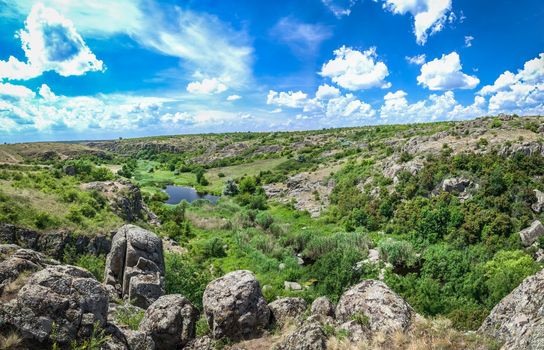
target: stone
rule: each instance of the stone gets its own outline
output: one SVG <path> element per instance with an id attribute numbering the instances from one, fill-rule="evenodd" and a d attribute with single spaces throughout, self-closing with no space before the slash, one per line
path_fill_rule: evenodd
<path id="1" fill-rule="evenodd" d="M 531 207 L 533 211 L 537 212 L 535 213 L 540 213 L 544 207 L 544 192 L 543 192 L 536 189 L 534 191 L 537 201 L 534 203 L 533 203 Z"/>
<path id="2" fill-rule="evenodd" d="M 326 337 L 322 325 L 318 322 L 309 322 L 304 324 L 298 329 L 286 337 L 276 348 L 276 350 L 326 350 Z"/>
<path id="3" fill-rule="evenodd" d="M 527 247 L 533 244 L 540 236 L 544 235 L 544 227 L 540 221 L 536 220 L 528 227 L 519 232 L 519 233 L 521 240 L 523 246 Z"/>
<path id="4" fill-rule="evenodd" d="M 214 342 L 212 338 L 208 336 L 202 336 L 204 337 L 199 337 L 189 342 L 184 348 L 184 350 L 215 350 L 216 348 L 214 344 Z"/>
<path id="5" fill-rule="evenodd" d="M 463 177 L 456 177 L 452 178 L 449 178 L 442 181 L 441 187 L 442 191 L 452 193 L 459 193 L 463 192 L 469 187 L 472 185 L 472 181 Z"/>
<path id="6" fill-rule="evenodd" d="M 358 322 L 354 320 L 351 320 L 343 323 L 336 327 L 337 332 L 342 331 L 346 333 L 349 340 L 354 343 L 365 342 L 369 341 L 372 337 L 372 334 L 369 328 L 365 325 Z"/>
<path id="7" fill-rule="evenodd" d="M 311 313 L 314 315 L 318 315 L 334 317 L 335 311 L 333 303 L 326 297 L 323 296 L 318 298 L 314 300 L 311 306 Z"/>
<path id="8" fill-rule="evenodd" d="M 271 314 L 273 321 L 280 325 L 285 325 L 290 319 L 294 319 L 298 318 L 303 315 L 303 314 L 307 308 L 307 304 L 305 300 L 300 298 L 287 297 L 289 298 L 282 298 L 274 301 L 268 304 Z"/>
<path id="9" fill-rule="evenodd" d="M 260 335 L 269 322 L 270 312 L 266 302 L 262 294 L 259 283 L 252 272 L 244 270 L 240 270 L 229 273 L 209 283 L 206 288 L 203 297 L 203 303 L 204 313 L 211 331 L 212 336 L 216 339 L 225 338 L 235 339 L 250 338 Z"/>
<path id="10" fill-rule="evenodd" d="M 178 294 L 172 294 L 163 296 L 156 300 L 145 312 L 144 317 L 140 325 L 140 330 L 150 335 L 158 349 L 174 349 L 181 348 L 186 345 L 189 341 L 195 338 L 196 328 L 196 321 L 198 320 L 199 312 L 186 298 Z"/>
<path id="11" fill-rule="evenodd" d="M 373 332 L 378 332 L 391 333 L 397 330 L 405 331 L 412 323 L 414 312 L 411 306 L 382 282 L 374 280 L 366 280 L 352 287 L 342 295 L 336 308 L 336 319 L 342 323 L 347 322 L 355 318 L 362 318 L 367 320 L 369 329 Z"/>
<path id="12" fill-rule="evenodd" d="M 296 282 L 284 281 L 284 289 L 286 290 L 299 291 L 303 290 L 302 286 L 298 283 Z"/>
<path id="13" fill-rule="evenodd" d="M 105 278 L 105 283 L 112 297 L 127 298 L 134 301 L 134 305 L 146 308 L 164 294 L 164 261 L 162 240 L 153 233 L 133 225 L 123 225 L 115 235 L 112 242 L 112 248 L 106 259 Z"/>
<path id="14" fill-rule="evenodd" d="M 479 331 L 504 342 L 503 349 L 527 349 L 531 347 L 520 346 L 527 341 L 533 341 L 533 344 L 542 343 L 542 333 L 538 330 L 542 330 L 542 320 L 544 313 L 544 270 L 541 271 L 532 276 L 528 277 L 516 288 L 496 305 L 481 325 Z"/>
<path id="15" fill-rule="evenodd" d="M 33 344 L 31 348 L 41 348 L 37 344 L 45 344 L 50 341 L 55 326 L 56 341 L 61 346 L 69 345 L 74 340 L 79 340 L 89 337 L 95 327 L 103 328 L 106 323 L 108 306 L 108 295 L 104 287 L 87 271 L 77 267 L 66 265 L 51 265 L 31 275 L 18 292 L 16 298 L 2 304 L 0 308 L 0 319 L 3 319 L 4 326 L 13 328 L 20 334 L 26 344 Z"/>

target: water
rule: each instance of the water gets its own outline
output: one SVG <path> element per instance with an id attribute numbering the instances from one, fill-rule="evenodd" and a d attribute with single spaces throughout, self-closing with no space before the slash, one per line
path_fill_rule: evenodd
<path id="1" fill-rule="evenodd" d="M 168 200 L 164 203 L 174 205 L 180 203 L 183 199 L 190 203 L 196 200 L 201 199 L 207 200 L 214 204 L 217 202 L 220 197 L 218 196 L 207 194 L 201 194 L 197 192 L 194 188 L 190 187 L 183 186 L 167 185 L 165 191 L 169 196 Z"/>

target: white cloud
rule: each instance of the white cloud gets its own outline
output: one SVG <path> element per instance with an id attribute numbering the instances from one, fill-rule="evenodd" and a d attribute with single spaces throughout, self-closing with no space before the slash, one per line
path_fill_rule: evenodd
<path id="1" fill-rule="evenodd" d="M 188 84 L 186 89 L 189 93 L 198 94 L 218 94 L 225 91 L 229 88 L 217 78 L 213 78 L 209 79 L 208 78 L 201 81 L 192 82 Z"/>
<path id="2" fill-rule="evenodd" d="M 125 34 L 142 46 L 167 56 L 178 57 L 186 75 L 190 77 L 197 71 L 204 71 L 207 76 L 228 77 L 231 81 L 231 85 L 241 86 L 251 81 L 251 66 L 253 59 L 253 50 L 248 37 L 244 31 L 237 31 L 214 16 L 185 9 L 179 7 L 153 1 L 131 0 L 96 0 L 90 1 L 42 0 L 44 4 L 53 8 L 77 24 L 78 30 L 87 37 L 102 38 Z M 18 0 L 8 2 L 0 10 L 4 15 L 18 18 L 22 15 L 26 15 L 36 0 Z"/>
<path id="3" fill-rule="evenodd" d="M 425 100 L 421 100 L 411 104 L 406 100 L 407 93 L 401 90 L 399 90 L 394 93 L 390 92 L 384 96 L 384 102 L 380 110 L 380 117 L 387 120 L 388 123 L 404 123 L 421 122 L 437 120 L 448 120 L 470 118 L 474 118 L 485 114 L 485 100 L 477 95 L 473 104 L 468 106 L 463 106 L 456 101 L 453 91 L 447 91 L 441 95 L 432 94 Z"/>
<path id="4" fill-rule="evenodd" d="M 451 21 L 455 18 L 447 15 L 451 10 L 452 0 L 384 0 L 385 2 L 383 6 L 394 14 L 399 14 L 403 15 L 410 12 L 414 17 L 414 33 L 418 44 L 423 45 L 427 40 L 430 31 L 431 34 L 438 32 L 443 29 L 445 22 L 449 20 Z"/>
<path id="5" fill-rule="evenodd" d="M 19 99 L 26 99 L 34 97 L 35 93 L 29 89 L 24 86 L 7 83 L 0 83 L 0 97 L 9 97 Z"/>
<path id="6" fill-rule="evenodd" d="M 235 101 L 241 99 L 242 97 L 238 95 L 230 95 L 227 97 L 227 101 Z"/>
<path id="7" fill-rule="evenodd" d="M 493 85 L 484 86 L 478 93 L 483 96 L 489 95 L 489 108 L 490 112 L 495 113 L 506 112 L 504 113 L 531 114 L 542 114 L 544 111 L 544 52 L 537 57 L 524 63 L 523 69 L 518 70 L 517 74 L 507 71 L 499 76 Z"/>
<path id="8" fill-rule="evenodd" d="M 465 36 L 465 47 L 469 48 L 470 47 L 472 46 L 472 42 L 474 39 L 474 37 L 472 36 Z"/>
<path id="9" fill-rule="evenodd" d="M 270 90 L 267 96 L 267 104 L 272 105 L 283 106 L 293 108 L 303 108 L 307 103 L 308 99 L 306 98 L 309 96 L 301 91 L 295 92 L 291 91 L 285 92 L 277 92 L 273 90 Z"/>
<path id="10" fill-rule="evenodd" d="M 358 0 L 321 0 L 324 5 L 338 18 L 340 18 L 344 16 L 349 16 L 351 12 L 351 9 L 357 1 Z"/>
<path id="11" fill-rule="evenodd" d="M 282 17 L 270 31 L 272 36 L 287 44 L 297 55 L 306 56 L 316 52 L 323 41 L 331 37 L 332 33 L 329 27 L 319 24 L 304 23 L 292 17 Z"/>
<path id="12" fill-rule="evenodd" d="M 347 95 L 334 98 L 330 99 L 327 104 L 326 107 L 325 115 L 329 118 L 345 117 L 358 118 L 372 117 L 376 114 L 372 107 L 368 104 L 363 102 L 358 99 L 352 94 L 347 94 Z"/>
<path id="13" fill-rule="evenodd" d="M 71 21 L 66 19 L 53 9 L 38 3 L 32 9 L 25 22 L 25 29 L 20 30 L 17 35 L 20 39 L 28 62 L 22 62 L 11 55 L 7 61 L 0 61 L 0 78 L 23 80 L 34 78 L 47 71 L 54 71 L 63 76 L 82 75 L 89 71 L 100 71 L 104 69 L 103 62 L 97 59 L 77 32 Z"/>
<path id="14" fill-rule="evenodd" d="M 406 59 L 408 63 L 418 65 L 422 65 L 425 63 L 426 59 L 426 55 L 424 54 L 419 54 L 421 55 L 411 56 L 413 57 L 407 56 L 405 56 L 405 60 Z"/>
<path id="15" fill-rule="evenodd" d="M 388 88 L 392 85 L 384 80 L 389 74 L 387 66 L 382 62 L 377 60 L 376 50 L 374 47 L 362 52 L 344 46 L 334 51 L 335 58 L 324 64 L 319 74 L 324 77 L 328 77 L 339 86 L 349 90 L 360 90 L 375 87 Z"/>
<path id="16" fill-rule="evenodd" d="M 58 98 L 57 97 L 52 91 L 48 85 L 44 84 L 42 84 L 39 90 L 39 95 L 43 98 L 48 101 L 54 101 Z"/>
<path id="17" fill-rule="evenodd" d="M 340 91 L 338 88 L 331 86 L 327 84 L 324 84 L 319 86 L 317 91 L 316 92 L 316 98 L 320 100 L 324 100 L 332 98 L 337 97 L 340 95 Z"/>
<path id="18" fill-rule="evenodd" d="M 463 73 L 459 55 L 455 52 L 449 54 L 433 60 L 424 64 L 421 68 L 421 73 L 417 78 L 418 84 L 432 90 L 474 89 L 480 82 L 476 76 L 471 76 Z"/>

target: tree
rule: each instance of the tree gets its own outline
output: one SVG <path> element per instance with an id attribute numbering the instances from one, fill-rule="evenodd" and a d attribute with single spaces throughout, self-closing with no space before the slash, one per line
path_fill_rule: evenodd
<path id="1" fill-rule="evenodd" d="M 228 196 L 233 196 L 239 193 L 238 187 L 233 179 L 229 178 L 225 184 L 223 191 L 223 195 Z"/>

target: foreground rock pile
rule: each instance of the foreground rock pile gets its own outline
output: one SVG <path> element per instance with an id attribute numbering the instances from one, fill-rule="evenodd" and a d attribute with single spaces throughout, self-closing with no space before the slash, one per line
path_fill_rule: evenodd
<path id="1" fill-rule="evenodd" d="M 102 337 L 101 350 L 214 349 L 216 342 L 230 342 L 269 336 L 272 329 L 282 329 L 283 335 L 267 345 L 277 350 L 325 350 L 332 334 L 343 334 L 350 343 L 369 343 L 377 337 L 391 338 L 411 331 L 419 317 L 408 303 L 379 280 L 366 280 L 348 289 L 335 305 L 325 297 L 317 298 L 310 306 L 301 298 L 282 298 L 267 304 L 258 281 L 252 272 L 243 270 L 231 272 L 209 283 L 204 293 L 202 315 L 188 299 L 178 294 L 164 296 L 164 261 L 161 240 L 153 233 L 132 225 L 124 225 L 116 233 L 108 256 L 104 283 L 100 283 L 86 270 L 57 262 L 40 253 L 12 244 L 0 244 L 0 335 L 15 331 L 21 338 L 20 349 L 47 349 L 55 345 L 61 349 L 70 348 L 72 342 L 87 339 L 98 331 Z M 525 281 L 496 306 L 480 328 L 480 332 L 505 342 L 502 349 L 544 349 L 544 270 Z M 122 322 L 118 316 L 123 310 L 131 315 L 142 315 L 132 327 Z M 205 322 L 209 328 L 208 335 L 197 337 L 197 322 Z M 240 344 L 229 349 L 255 349 Z"/>

